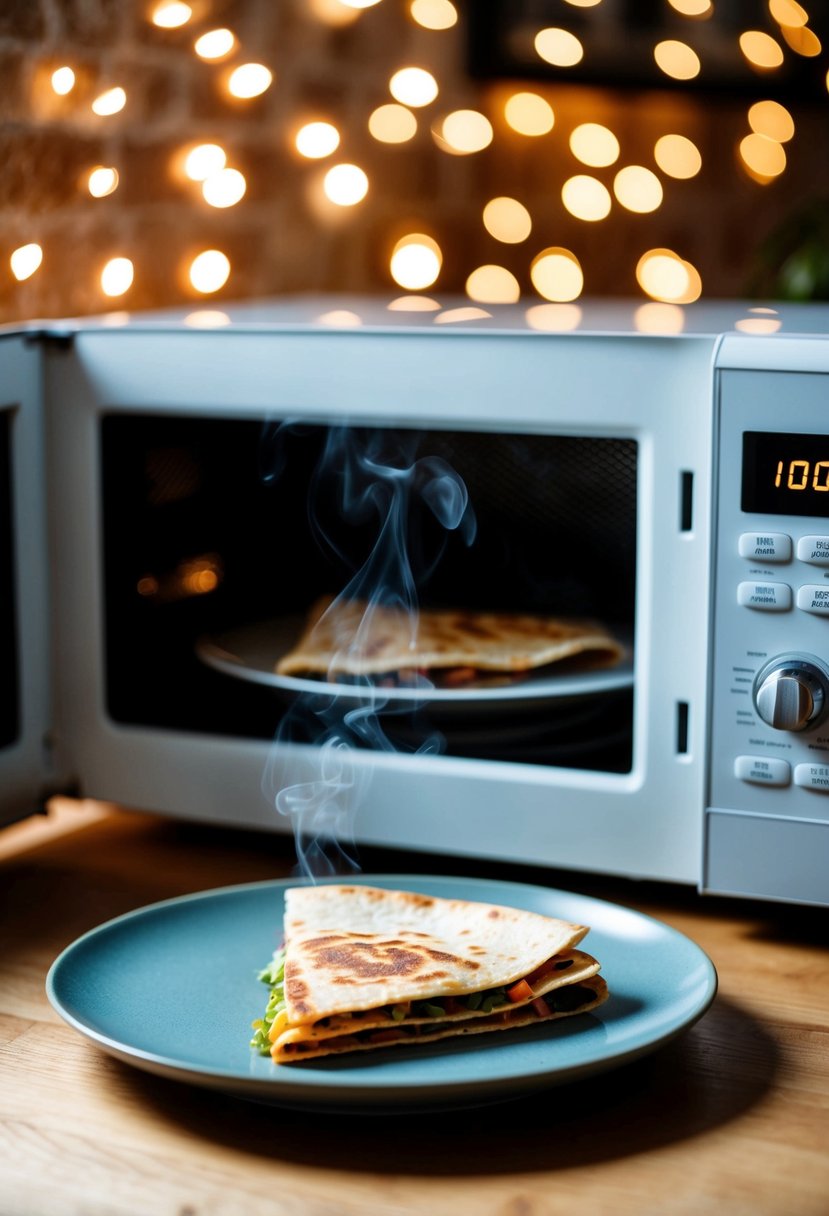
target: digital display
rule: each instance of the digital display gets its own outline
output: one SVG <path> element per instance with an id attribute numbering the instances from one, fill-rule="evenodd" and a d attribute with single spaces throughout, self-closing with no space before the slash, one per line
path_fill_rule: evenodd
<path id="1" fill-rule="evenodd" d="M 829 517 L 829 435 L 799 434 L 768 432 L 745 432 L 743 438 L 742 511 L 783 515 Z"/>

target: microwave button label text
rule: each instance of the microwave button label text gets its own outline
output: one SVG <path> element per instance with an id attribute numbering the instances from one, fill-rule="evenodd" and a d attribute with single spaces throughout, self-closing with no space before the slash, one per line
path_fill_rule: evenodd
<path id="1" fill-rule="evenodd" d="M 764 611 L 784 611 L 790 609 L 792 605 L 792 589 L 787 584 L 774 582 L 755 582 L 745 581 L 738 584 L 737 595 L 738 605 Z"/>
<path id="2" fill-rule="evenodd" d="M 800 538 L 797 543 L 796 554 L 799 559 L 814 565 L 829 566 L 829 536 L 807 535 Z"/>
<path id="3" fill-rule="evenodd" d="M 799 609 L 813 614 L 829 616 L 829 584 L 819 585 L 807 585 L 798 588 L 796 602 Z"/>
<path id="4" fill-rule="evenodd" d="M 794 772 L 794 781 L 797 786 L 817 792 L 829 794 L 829 765 L 803 763 L 796 765 Z"/>
<path id="5" fill-rule="evenodd" d="M 771 533 L 747 533 L 740 534 L 738 545 L 739 556 L 753 560 L 762 559 L 768 562 L 785 562 L 790 560 L 792 555 L 792 542 L 791 537 L 785 534 Z"/>
<path id="6" fill-rule="evenodd" d="M 763 784 L 773 786 L 789 786 L 791 779 L 791 768 L 788 761 L 747 755 L 741 755 L 736 758 L 734 768 L 735 776 L 740 780 L 754 784 Z"/>

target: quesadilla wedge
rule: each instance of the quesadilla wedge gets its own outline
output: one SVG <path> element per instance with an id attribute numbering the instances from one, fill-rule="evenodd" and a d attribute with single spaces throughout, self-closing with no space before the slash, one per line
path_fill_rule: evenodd
<path id="1" fill-rule="evenodd" d="M 293 648 L 278 660 L 276 673 L 314 678 L 371 677 L 372 682 L 411 683 L 425 676 L 439 687 L 462 687 L 466 684 L 520 679 L 535 670 L 579 656 L 586 664 L 607 666 L 620 661 L 624 650 L 603 626 L 593 621 L 516 613 L 478 612 L 444 609 L 422 609 L 412 615 L 401 608 L 323 597 L 310 608 L 303 631 Z"/>
<path id="2" fill-rule="evenodd" d="M 510 907 L 353 885 L 292 888 L 286 892 L 284 947 L 260 976 L 272 989 L 265 1017 L 255 1022 L 252 1045 L 281 1064 L 329 1055 L 519 1027 L 596 1008 L 608 997 L 596 959 L 575 948 L 588 931 L 586 927 Z"/>

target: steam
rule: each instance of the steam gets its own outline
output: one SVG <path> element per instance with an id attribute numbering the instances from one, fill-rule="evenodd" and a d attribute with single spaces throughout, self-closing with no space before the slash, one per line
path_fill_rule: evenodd
<path id="1" fill-rule="evenodd" d="M 314 745 L 303 751 L 306 769 L 291 786 L 281 786 L 275 747 L 265 777 L 265 789 L 280 814 L 291 820 L 300 872 L 311 878 L 359 868 L 354 837 L 354 819 L 371 781 L 371 765 L 354 763 L 355 750 L 397 751 L 380 720 L 406 713 L 417 728 L 418 710 L 402 701 L 396 704 L 371 673 L 354 677 L 348 691 L 331 692 L 344 657 L 360 660 L 376 636 L 377 614 L 392 609 L 406 621 L 406 644 L 416 668 L 419 591 L 437 567 L 452 531 L 469 546 L 475 538 L 476 524 L 465 483 L 446 461 L 434 456 L 416 457 L 417 433 L 333 426 L 327 430 L 324 446 L 310 485 L 308 507 L 310 528 L 320 546 L 351 572 L 346 584 L 326 611 L 338 626 L 327 686 L 322 683 L 318 692 L 300 694 L 280 724 L 275 743 L 302 743 Z M 367 554 L 358 560 L 337 541 L 327 521 L 333 515 L 362 532 L 369 526 L 372 536 Z M 286 422 L 272 433 L 269 479 L 277 478 L 286 458 L 285 438 L 298 428 Z M 443 737 L 424 726 L 411 754 L 433 754 L 442 750 Z M 438 522 L 427 543 L 424 518 Z M 431 686 L 423 675 L 416 677 L 419 691 Z"/>

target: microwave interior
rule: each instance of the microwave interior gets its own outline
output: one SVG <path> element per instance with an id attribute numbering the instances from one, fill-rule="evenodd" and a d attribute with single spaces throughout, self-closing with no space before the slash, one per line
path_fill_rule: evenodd
<path id="1" fill-rule="evenodd" d="M 401 594 L 418 607 L 598 619 L 624 644 L 631 674 L 635 615 L 636 567 L 637 444 L 631 438 L 452 430 L 362 427 L 285 420 L 118 412 L 100 417 L 105 636 L 106 712 L 115 723 L 263 740 L 319 741 L 320 706 L 331 707 L 324 680 L 319 694 L 298 691 L 293 680 L 274 679 L 275 662 L 299 633 L 309 608 L 319 599 L 358 586 L 362 596 Z M 633 766 L 633 682 L 572 659 L 514 683 L 439 701 L 422 692 L 377 701 L 377 731 L 359 733 L 355 745 L 416 752 L 428 743 L 447 755 L 623 773 Z M 469 496 L 462 527 L 446 527 L 427 488 L 436 469 Z"/>

